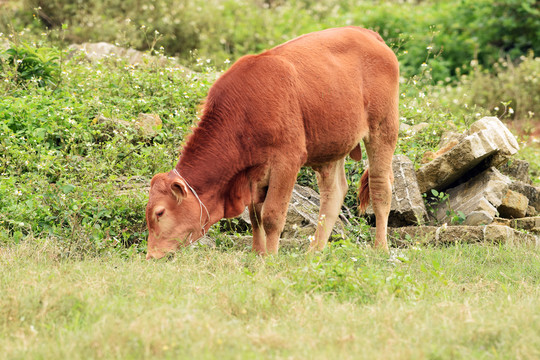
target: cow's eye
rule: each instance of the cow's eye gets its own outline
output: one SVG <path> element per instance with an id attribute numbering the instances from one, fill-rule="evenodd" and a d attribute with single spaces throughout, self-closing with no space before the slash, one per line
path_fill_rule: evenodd
<path id="1" fill-rule="evenodd" d="M 166 209 L 161 209 L 156 212 L 156 217 L 158 217 L 158 218 L 162 216 L 164 214 L 165 210 Z"/>

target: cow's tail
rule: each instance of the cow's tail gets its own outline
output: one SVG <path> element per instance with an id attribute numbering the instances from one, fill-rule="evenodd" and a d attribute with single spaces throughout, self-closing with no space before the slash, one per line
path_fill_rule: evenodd
<path id="1" fill-rule="evenodd" d="M 359 202 L 358 209 L 361 215 L 365 213 L 370 201 L 369 180 L 369 169 L 366 169 L 360 180 L 360 182 L 358 194 L 358 204 Z"/>

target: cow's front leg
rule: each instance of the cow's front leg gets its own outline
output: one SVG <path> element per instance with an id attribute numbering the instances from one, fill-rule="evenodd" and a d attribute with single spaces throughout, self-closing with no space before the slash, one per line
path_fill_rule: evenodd
<path id="1" fill-rule="evenodd" d="M 266 236 L 266 249 L 267 253 L 274 254 L 278 252 L 280 235 L 284 227 L 289 203 L 296 179 L 297 174 L 301 165 L 289 165 L 285 163 L 281 163 L 277 167 L 273 167 L 271 170 L 267 194 L 262 209 L 263 226 Z"/>
<path id="2" fill-rule="evenodd" d="M 344 159 L 322 166 L 314 168 L 316 172 L 320 193 L 320 206 L 318 223 L 314 241 L 310 245 L 310 251 L 319 251 L 324 249 L 337 219 L 348 188 L 344 166 Z"/>

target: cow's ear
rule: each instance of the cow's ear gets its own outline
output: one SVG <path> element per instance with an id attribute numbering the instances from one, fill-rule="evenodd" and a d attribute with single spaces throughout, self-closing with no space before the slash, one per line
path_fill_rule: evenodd
<path id="1" fill-rule="evenodd" d="M 188 192 L 188 188 L 186 182 L 181 179 L 175 179 L 171 184 L 170 186 L 172 193 L 176 199 L 179 203 L 185 198 L 187 197 Z"/>

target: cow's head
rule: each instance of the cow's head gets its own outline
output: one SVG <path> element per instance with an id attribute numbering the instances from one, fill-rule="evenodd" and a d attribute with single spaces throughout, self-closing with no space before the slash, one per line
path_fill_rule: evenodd
<path id="1" fill-rule="evenodd" d="M 168 173 L 161 173 L 154 176 L 151 182 L 149 201 L 146 208 L 146 217 L 149 234 L 148 238 L 147 259 L 160 258 L 168 253 L 176 250 L 180 247 L 188 245 L 202 236 L 204 231 L 201 222 L 201 203 L 191 190 L 185 180 L 173 172 Z"/>

